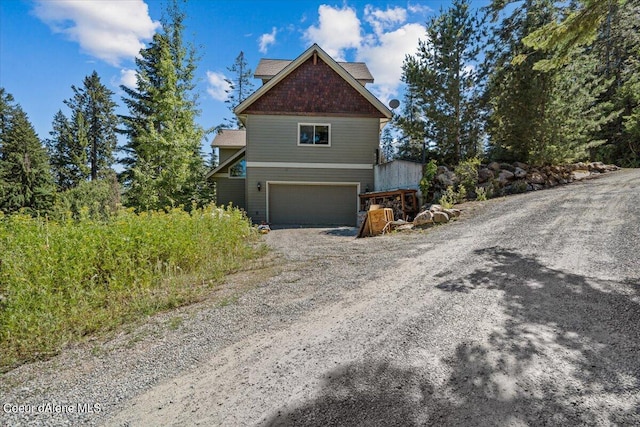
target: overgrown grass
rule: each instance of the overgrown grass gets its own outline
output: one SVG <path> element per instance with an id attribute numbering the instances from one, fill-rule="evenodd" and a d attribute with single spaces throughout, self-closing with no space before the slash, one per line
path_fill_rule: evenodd
<path id="1" fill-rule="evenodd" d="M 264 250 L 256 244 L 258 235 L 245 216 L 238 210 L 211 207 L 187 213 L 182 210 L 136 214 L 131 211 L 120 211 L 106 222 L 86 218 L 64 221 L 49 221 L 18 214 L 0 218 L 0 355 L 0 372 L 18 364 L 55 354 L 67 343 L 76 341 L 87 335 L 111 329 L 140 317 L 195 301 L 210 291 L 211 287 L 226 274 L 238 269 L 246 260 L 257 257 Z"/>

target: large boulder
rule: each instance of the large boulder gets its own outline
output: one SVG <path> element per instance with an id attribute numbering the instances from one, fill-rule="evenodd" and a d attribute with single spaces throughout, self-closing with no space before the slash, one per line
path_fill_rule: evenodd
<path id="1" fill-rule="evenodd" d="M 439 211 L 433 213 L 433 222 L 436 223 L 446 223 L 449 221 L 449 217 L 446 212 Z"/>
<path id="2" fill-rule="evenodd" d="M 604 163 L 600 162 L 593 162 L 588 165 L 588 169 L 591 171 L 596 171 L 600 173 L 606 172 L 607 171 L 607 167 Z"/>
<path id="3" fill-rule="evenodd" d="M 445 188 L 450 186 L 454 186 L 456 184 L 457 180 L 457 176 L 452 172 L 447 170 L 447 171 L 436 175 L 436 179 L 437 183 L 438 183 Z"/>
<path id="4" fill-rule="evenodd" d="M 587 170 L 581 169 L 577 169 L 572 172 L 572 179 L 575 180 L 581 180 L 590 176 L 590 172 Z"/>
<path id="5" fill-rule="evenodd" d="M 522 179 L 526 177 L 527 173 L 525 169 L 516 166 L 514 173 L 513 171 L 514 176 L 518 179 Z"/>
<path id="6" fill-rule="evenodd" d="M 513 172 L 506 170 L 501 170 L 498 176 L 498 180 L 502 185 L 506 185 L 509 181 L 513 179 L 515 175 L 514 174 Z"/>
<path id="7" fill-rule="evenodd" d="M 461 212 L 459 209 L 455 209 L 451 208 L 452 209 L 443 209 L 443 212 L 447 214 L 450 220 L 456 218 L 457 218 L 460 216 Z"/>
<path id="8" fill-rule="evenodd" d="M 543 174 L 538 171 L 531 171 L 527 176 L 526 180 L 530 183 L 532 184 L 541 185 L 545 184 L 546 178 Z"/>
<path id="9" fill-rule="evenodd" d="M 511 172 L 513 172 L 515 171 L 515 167 L 508 163 L 502 163 L 501 162 L 500 167 L 503 170 L 507 170 Z"/>
<path id="10" fill-rule="evenodd" d="M 419 226 L 427 224 L 431 224 L 434 222 L 433 219 L 433 215 L 430 211 L 426 211 L 420 212 L 415 218 L 413 222 L 414 226 Z"/>
<path id="11" fill-rule="evenodd" d="M 478 171 L 478 183 L 484 183 L 494 178 L 494 171 L 488 168 L 480 168 Z"/>
<path id="12" fill-rule="evenodd" d="M 525 164 L 527 163 L 518 162 L 514 162 L 513 165 L 513 167 L 518 168 L 525 170 L 525 171 L 529 169 L 529 165 Z"/>
<path id="13" fill-rule="evenodd" d="M 501 168 L 499 163 L 494 161 L 488 164 L 487 168 L 494 171 L 495 172 L 499 172 Z"/>

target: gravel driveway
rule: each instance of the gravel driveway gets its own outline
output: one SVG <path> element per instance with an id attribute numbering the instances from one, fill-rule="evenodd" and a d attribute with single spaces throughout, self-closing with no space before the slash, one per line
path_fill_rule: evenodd
<path id="1" fill-rule="evenodd" d="M 471 216 L 465 209 L 460 221 L 421 232 L 355 240 L 355 229 L 277 229 L 265 237 L 277 256 L 260 269 L 232 277 L 228 284 L 229 298 L 222 303 L 205 302 L 157 317 L 106 342 L 72 349 L 51 361 L 22 367 L 2 377 L 1 404 L 6 405 L 53 403 L 66 405 L 97 404 L 98 411 L 80 413 L 0 414 L 1 425 L 66 425 L 75 424 L 127 426 L 193 425 L 212 426 L 290 426 L 537 425 L 640 425 L 640 170 L 623 170 L 593 180 L 482 203 Z"/>

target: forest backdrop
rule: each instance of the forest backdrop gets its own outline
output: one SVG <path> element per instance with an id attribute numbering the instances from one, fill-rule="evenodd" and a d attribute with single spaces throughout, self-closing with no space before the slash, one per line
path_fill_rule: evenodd
<path id="1" fill-rule="evenodd" d="M 404 97 L 391 125 L 386 127 L 381 139 L 384 157 L 452 165 L 468 159 L 518 161 L 540 165 L 585 160 L 610 162 L 624 167 L 640 167 L 640 2 L 636 0 L 586 0 L 567 3 L 548 0 L 494 1 L 487 7 L 473 11 L 467 0 L 455 0 L 426 23 L 427 30 L 413 54 L 406 57 L 403 66 Z M 197 48 L 184 40 L 185 15 L 176 0 L 169 4 L 161 26 L 136 60 L 136 87 L 122 87 L 127 114 L 116 115 L 117 100 L 95 72 L 85 78 L 80 86 L 72 86 L 72 97 L 62 101 L 71 113 L 58 112 L 52 119 L 51 134 L 43 141 L 38 138 L 27 115 L 6 88 L 0 88 L 0 210 L 6 214 L 21 210 L 34 215 L 77 217 L 84 206 L 92 216 L 106 217 L 121 205 L 141 211 L 180 207 L 189 210 L 215 201 L 215 191 L 204 176 L 216 159 L 205 159 L 200 149 L 204 137 L 224 128 L 241 126 L 230 112 L 224 124 L 212 123 L 208 130 L 199 125 L 198 95 L 194 81 L 198 60 Z M 227 93 L 230 110 L 249 95 L 251 71 L 241 52 L 228 70 L 232 73 Z M 118 135 L 126 141 L 119 148 Z"/>

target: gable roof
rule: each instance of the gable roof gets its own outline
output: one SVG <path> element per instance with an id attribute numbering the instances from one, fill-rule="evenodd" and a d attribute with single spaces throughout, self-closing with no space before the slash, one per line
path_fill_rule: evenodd
<path id="1" fill-rule="evenodd" d="M 246 146 L 246 129 L 222 129 L 218 131 L 214 139 L 211 144 L 214 147 L 242 147 Z"/>
<path id="2" fill-rule="evenodd" d="M 267 59 L 261 59 L 253 76 L 263 80 L 263 84 L 270 80 L 280 72 L 293 61 L 291 60 Z M 341 66 L 351 75 L 363 85 L 375 82 L 366 64 L 362 62 L 336 62 Z"/>
<path id="3" fill-rule="evenodd" d="M 312 56 L 316 55 L 332 69 L 368 101 L 388 120 L 392 118 L 392 112 L 376 97 L 361 84 L 359 83 L 357 79 L 331 57 L 315 43 L 297 58 L 286 65 L 272 78 L 241 103 L 233 110 L 242 120 L 242 113 L 252 104 L 271 89 Z"/>
<path id="4" fill-rule="evenodd" d="M 215 168 L 207 173 L 205 176 L 207 180 L 215 174 L 229 166 L 231 164 L 238 160 L 242 157 L 244 157 L 244 153 L 246 152 L 246 147 L 241 148 L 238 152 L 234 154 L 224 162 L 219 165 Z"/>

